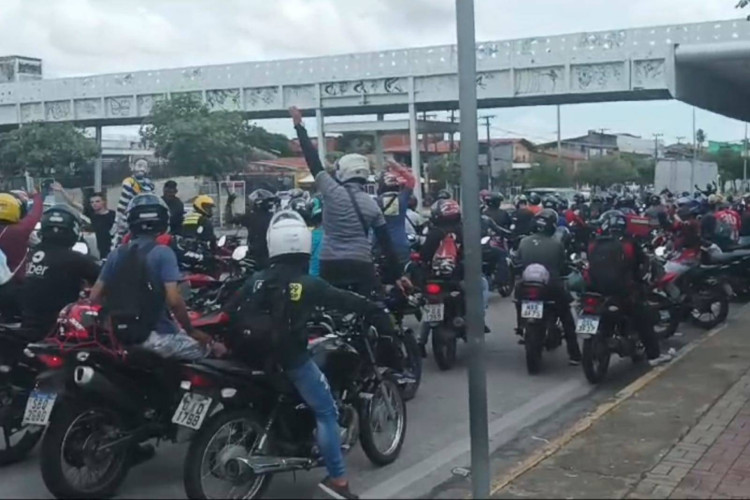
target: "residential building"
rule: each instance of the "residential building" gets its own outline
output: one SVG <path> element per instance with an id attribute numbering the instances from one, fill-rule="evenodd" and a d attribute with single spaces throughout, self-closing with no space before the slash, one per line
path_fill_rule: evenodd
<path id="1" fill-rule="evenodd" d="M 662 155 L 664 148 L 663 140 L 656 141 L 625 133 L 611 134 L 589 130 L 588 135 L 561 140 L 561 150 L 565 153 L 570 153 L 574 155 L 579 153 L 584 155 L 586 159 L 620 153 L 634 154 L 652 157 L 654 156 L 655 146 L 658 151 L 658 155 Z M 557 152 L 557 141 L 546 143 L 538 146 L 538 151 Z"/>

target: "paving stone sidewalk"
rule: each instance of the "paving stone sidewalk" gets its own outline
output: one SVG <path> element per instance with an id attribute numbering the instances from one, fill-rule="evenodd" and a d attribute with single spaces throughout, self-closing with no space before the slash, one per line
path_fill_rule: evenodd
<path id="1" fill-rule="evenodd" d="M 750 498 L 750 374 L 746 374 L 730 389 L 692 429 L 642 480 L 627 498 Z"/>

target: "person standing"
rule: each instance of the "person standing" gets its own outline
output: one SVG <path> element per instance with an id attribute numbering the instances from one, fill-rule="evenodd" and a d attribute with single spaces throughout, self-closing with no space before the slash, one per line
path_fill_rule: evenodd
<path id="1" fill-rule="evenodd" d="M 174 180 L 168 180 L 163 187 L 163 194 L 162 198 L 168 206 L 170 214 L 169 225 L 169 233 L 180 235 L 184 219 L 184 204 L 177 196 L 178 191 L 177 184 Z"/>
<path id="2" fill-rule="evenodd" d="M 63 187 L 58 181 L 51 185 L 54 191 L 60 193 L 67 203 L 81 212 L 91 221 L 91 225 L 95 235 L 100 259 L 106 259 L 111 250 L 114 224 L 116 215 L 114 211 L 108 209 L 105 196 L 100 192 L 93 193 L 89 198 L 89 203 L 85 206 L 75 200 Z"/>
<path id="3" fill-rule="evenodd" d="M 121 193 L 117 207 L 117 241 L 115 241 L 115 246 L 119 244 L 119 240 L 128 232 L 128 226 L 126 213 L 130 202 L 136 195 L 147 193 L 152 193 L 154 190 L 154 184 L 148 176 L 150 168 L 146 159 L 140 159 L 135 162 L 131 168 L 132 175 L 123 180 Z"/>

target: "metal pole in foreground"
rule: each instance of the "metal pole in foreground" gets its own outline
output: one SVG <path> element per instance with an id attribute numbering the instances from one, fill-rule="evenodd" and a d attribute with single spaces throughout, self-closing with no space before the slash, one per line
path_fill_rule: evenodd
<path id="1" fill-rule="evenodd" d="M 102 144 L 102 126 L 98 124 L 95 128 L 95 140 L 98 147 L 99 151 L 97 158 L 95 161 L 94 174 L 94 192 L 102 192 L 102 150 L 101 152 Z"/>
<path id="2" fill-rule="evenodd" d="M 745 126 L 744 150 L 743 171 L 743 190 L 745 191 L 748 189 L 747 184 L 747 177 L 748 155 L 748 123 L 746 123 Z"/>
<path id="3" fill-rule="evenodd" d="M 485 360 L 484 353 L 484 316 L 481 279 L 481 258 L 479 202 L 478 147 L 476 78 L 476 56 L 474 0 L 456 0 L 459 92 L 461 147 L 460 151 L 463 223 L 463 245 L 466 321 L 470 353 L 468 374 L 469 394 L 472 490 L 474 498 L 488 498 L 490 490 L 488 425 Z"/>

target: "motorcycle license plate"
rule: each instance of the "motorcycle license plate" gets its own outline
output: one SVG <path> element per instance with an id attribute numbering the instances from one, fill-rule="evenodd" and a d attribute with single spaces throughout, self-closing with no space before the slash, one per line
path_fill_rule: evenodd
<path id="1" fill-rule="evenodd" d="M 423 311 L 423 321 L 432 322 L 439 322 L 443 321 L 444 315 L 444 304 L 441 303 L 437 304 L 428 304 L 424 306 Z"/>
<path id="2" fill-rule="evenodd" d="M 53 393 L 45 393 L 33 391 L 28 398 L 22 421 L 22 425 L 36 425 L 45 426 L 48 424 L 50 417 L 57 395 Z"/>
<path id="3" fill-rule="evenodd" d="M 195 430 L 199 430 L 211 406 L 212 398 L 198 394 L 192 393 L 185 393 L 178 408 L 173 415 L 172 422 L 179 425 Z"/>
<path id="4" fill-rule="evenodd" d="M 576 329 L 576 333 L 586 336 L 595 335 L 598 330 L 600 319 L 596 316 L 582 316 L 577 319 Z"/>
<path id="5" fill-rule="evenodd" d="M 521 316 L 522 318 L 539 319 L 543 318 L 544 304 L 542 301 L 522 301 Z"/>

